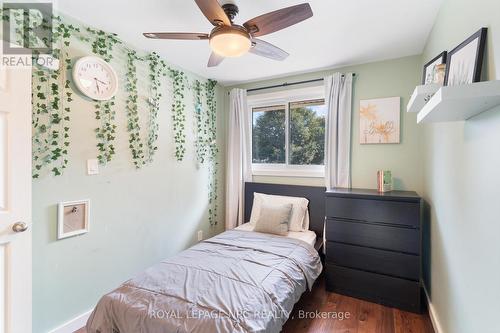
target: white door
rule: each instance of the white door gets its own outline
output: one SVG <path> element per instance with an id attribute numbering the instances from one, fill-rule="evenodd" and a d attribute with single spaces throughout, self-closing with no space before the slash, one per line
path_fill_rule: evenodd
<path id="1" fill-rule="evenodd" d="M 32 322 L 32 293 L 31 210 L 31 67 L 0 67 L 0 333 L 30 333 Z"/>

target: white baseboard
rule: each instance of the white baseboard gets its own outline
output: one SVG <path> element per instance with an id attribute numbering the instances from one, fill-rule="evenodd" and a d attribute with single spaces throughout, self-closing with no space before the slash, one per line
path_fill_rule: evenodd
<path id="1" fill-rule="evenodd" d="M 434 328 L 435 333 L 445 333 L 445 331 L 443 330 L 438 318 L 437 315 L 436 311 L 429 297 L 429 295 L 426 288 L 424 286 L 424 289 L 427 300 L 429 314 L 433 328 Z"/>
<path id="2" fill-rule="evenodd" d="M 85 326 L 88 319 L 92 311 L 93 310 L 90 310 L 72 319 L 58 327 L 50 331 L 49 333 L 72 333 Z"/>

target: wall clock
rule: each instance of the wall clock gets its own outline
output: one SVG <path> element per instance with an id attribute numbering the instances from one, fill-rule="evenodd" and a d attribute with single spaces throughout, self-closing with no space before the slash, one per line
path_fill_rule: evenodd
<path id="1" fill-rule="evenodd" d="M 73 71 L 73 78 L 76 86 L 84 95 L 92 99 L 101 101 L 110 99 L 114 97 L 118 88 L 118 80 L 117 75 L 113 68 L 105 61 L 99 57 L 91 56 L 87 56 L 79 59 L 75 64 Z"/>

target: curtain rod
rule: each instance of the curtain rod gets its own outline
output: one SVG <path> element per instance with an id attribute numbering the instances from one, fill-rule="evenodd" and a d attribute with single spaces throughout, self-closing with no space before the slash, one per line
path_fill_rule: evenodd
<path id="1" fill-rule="evenodd" d="M 285 82 L 282 84 L 268 86 L 255 88 L 251 89 L 248 89 L 247 92 L 250 92 L 262 90 L 276 88 L 281 87 L 285 87 L 294 85 L 310 83 L 315 82 L 319 82 L 325 80 L 322 78 L 318 78 L 320 79 L 314 79 L 301 81 L 293 82 L 289 83 Z M 353 72 L 353 77 L 356 76 L 355 72 L 354 74 Z M 344 74 L 341 75 L 344 76 Z"/>

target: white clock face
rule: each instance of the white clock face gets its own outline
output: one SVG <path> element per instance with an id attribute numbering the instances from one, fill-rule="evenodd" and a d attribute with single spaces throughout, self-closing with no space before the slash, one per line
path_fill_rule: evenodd
<path id="1" fill-rule="evenodd" d="M 117 76 L 112 67 L 107 62 L 97 57 L 89 56 L 79 59 L 75 64 L 73 72 L 73 77 L 76 85 L 81 92 L 87 96 L 95 100 L 109 100 L 115 95 L 118 87 Z"/>

